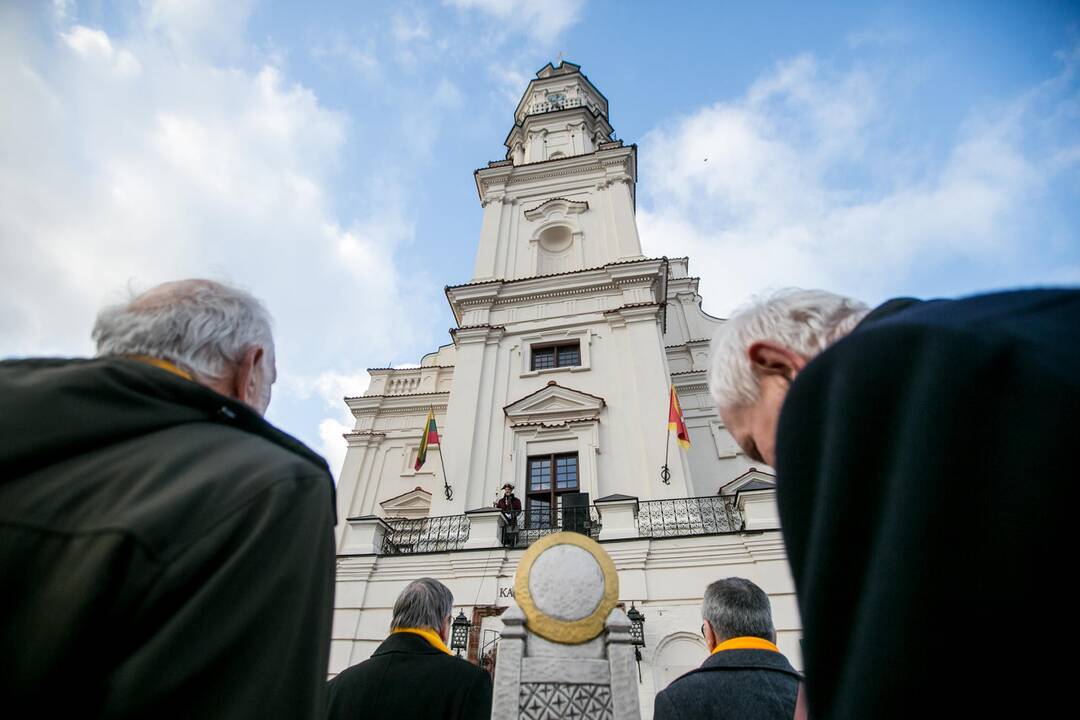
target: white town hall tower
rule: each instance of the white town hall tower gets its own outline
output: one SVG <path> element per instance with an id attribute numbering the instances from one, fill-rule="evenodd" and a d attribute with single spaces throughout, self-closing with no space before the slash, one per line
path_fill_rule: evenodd
<path id="1" fill-rule="evenodd" d="M 425 356 L 417 369 L 372 368 L 368 392 L 345 400 L 356 420 L 338 485 L 338 577 L 330 672 L 335 673 L 366 658 L 387 635 L 394 598 L 406 583 L 425 574 L 447 583 L 472 627 L 463 655 L 490 665 L 501 611 L 510 601 L 516 563 L 531 540 L 564 527 L 588 533 L 603 544 L 619 571 L 621 600 L 644 613 L 641 694 L 643 718 L 651 715 L 653 694 L 707 655 L 699 630 L 701 597 L 706 583 L 735 574 L 755 581 L 771 595 L 780 649 L 800 667 L 798 615 L 779 530 L 772 475 L 752 468 L 724 429 L 706 388 L 710 338 L 721 321 L 702 312 L 697 278 L 688 276 L 688 259 L 643 257 L 635 219 L 637 148 L 614 139 L 607 100 L 575 64 L 541 68 L 516 107 L 504 158 L 474 172 L 483 215 L 472 280 L 445 288 L 457 325 L 450 330 L 452 342 Z M 503 516 L 491 506 L 509 481 L 525 510 L 518 532 L 506 533 Z M 692 445 L 683 451 L 667 431 L 670 386 L 675 385 Z M 431 447 L 420 471 L 413 469 L 428 411 L 434 411 L 441 444 Z"/>

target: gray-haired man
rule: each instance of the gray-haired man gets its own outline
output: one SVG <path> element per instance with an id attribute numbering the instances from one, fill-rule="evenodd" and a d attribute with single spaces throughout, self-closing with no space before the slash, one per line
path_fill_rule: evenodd
<path id="1" fill-rule="evenodd" d="M 323 459 L 263 419 L 275 374 L 270 318 L 262 304 L 246 292 L 204 279 L 166 283 L 99 314 L 93 333 L 100 356 L 90 360 L 17 360 L 0 363 L 0 538 L 0 653 L 5 659 L 0 679 L 0 701 L 9 716 L 306 718 L 323 712 L 333 590 L 333 484 Z"/>
<path id="2" fill-rule="evenodd" d="M 401 592 L 394 605 L 390 636 L 376 649 L 371 658 L 345 670 L 329 683 L 329 719 L 334 720 L 361 718 L 368 720 L 390 720 L 432 718 L 456 720 L 489 720 L 492 702 L 492 683 L 488 673 L 468 662 L 453 656 L 446 645 L 450 631 L 453 597 L 449 589 L 437 580 L 425 577 L 412 582 Z"/>
<path id="3" fill-rule="evenodd" d="M 1028 661 L 1017 644 L 1001 634 L 1002 618 L 1046 618 L 1048 593 L 1072 562 L 1076 456 L 1080 436 L 1080 292 L 1063 288 L 996 293 L 953 300 L 895 299 L 871 310 L 861 303 L 824 291 L 788 290 L 756 302 L 732 315 L 715 338 L 711 388 L 728 429 L 749 456 L 776 466 L 780 516 L 804 627 L 803 653 L 810 707 L 817 718 L 1003 717 L 1055 715 L 1071 700 L 1072 667 L 1067 663 Z"/>
<path id="4" fill-rule="evenodd" d="M 795 717 L 800 679 L 799 675 L 775 645 L 775 631 L 768 596 L 757 585 L 743 578 L 731 577 L 712 582 L 705 590 L 702 608 L 702 632 L 711 654 L 699 668 L 679 677 L 655 697 L 654 720 L 693 720 L 697 718 L 744 720 L 790 720 Z"/>

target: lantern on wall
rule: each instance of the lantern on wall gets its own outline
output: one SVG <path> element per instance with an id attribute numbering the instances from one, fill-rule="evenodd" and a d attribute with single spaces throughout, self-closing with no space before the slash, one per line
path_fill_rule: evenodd
<path id="1" fill-rule="evenodd" d="M 471 623 L 464 614 L 462 609 L 453 621 L 451 628 L 451 637 L 450 648 L 457 651 L 457 656 L 460 657 L 462 650 L 466 650 L 468 646 L 468 639 Z"/>
<path id="2" fill-rule="evenodd" d="M 638 664 L 639 676 L 639 683 L 641 679 L 640 662 L 642 658 L 640 648 L 645 646 L 644 629 L 645 619 L 643 613 L 636 609 L 632 601 L 631 609 L 627 612 L 627 616 L 631 623 L 630 630 L 631 639 L 635 647 L 635 657 Z"/>

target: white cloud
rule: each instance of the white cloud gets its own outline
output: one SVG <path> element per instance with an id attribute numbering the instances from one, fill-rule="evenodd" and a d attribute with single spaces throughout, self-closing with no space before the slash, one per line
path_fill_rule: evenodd
<path id="1" fill-rule="evenodd" d="M 646 194 L 637 218 L 647 254 L 690 255 L 693 273 L 702 275 L 707 308 L 725 314 L 749 296 L 766 288 L 794 285 L 827 287 L 875 300 L 892 292 L 904 292 L 921 273 L 965 260 L 990 262 L 1022 254 L 1030 238 L 1016 228 L 1023 223 L 1027 200 L 1069 163 L 1060 134 L 1076 136 L 1063 121 L 1049 133 L 1054 142 L 1031 143 L 1032 129 L 1048 111 L 1076 105 L 1076 88 L 1060 81 L 971 117 L 953 147 L 942 158 L 905 148 L 905 144 L 879 142 L 890 130 L 886 99 L 887 79 L 864 71 L 834 72 L 822 67 L 809 55 L 782 64 L 753 84 L 742 98 L 713 105 L 648 134 L 641 143 Z"/>
<path id="2" fill-rule="evenodd" d="M 244 40 L 245 29 L 254 4 L 254 0 L 230 0 L 223 2 L 216 0 L 143 0 L 140 20 L 144 32 L 156 42 L 165 44 L 176 57 L 204 61 L 208 60 L 217 61 L 242 57 L 249 47 Z"/>
<path id="3" fill-rule="evenodd" d="M 445 3 L 463 10 L 475 10 L 484 13 L 498 21 L 506 29 L 523 33 L 542 43 L 549 43 L 566 29 L 578 21 L 585 0 L 548 0 L 544 2 L 532 2 L 528 0 L 444 0 Z"/>
<path id="4" fill-rule="evenodd" d="M 321 441 L 319 451 L 326 459 L 336 483 L 339 478 L 347 450 L 347 445 L 342 435 L 351 431 L 352 427 L 332 418 L 325 418 L 319 425 L 319 434 Z"/>
<path id="5" fill-rule="evenodd" d="M 126 75 L 138 74 L 142 67 L 137 59 L 130 51 L 123 49 L 115 50 L 108 36 L 102 31 L 87 27 L 75 25 L 69 32 L 59 34 L 68 47 L 85 58 L 100 60 L 112 65 L 120 73 Z"/>
<path id="6" fill-rule="evenodd" d="M 342 215 L 335 200 L 343 150 L 351 140 L 349 119 L 323 105 L 313 91 L 290 80 L 283 68 L 270 63 L 247 68 L 228 59 L 251 48 L 244 38 L 245 4 L 150 3 L 127 35 L 111 36 L 99 28 L 77 25 L 63 12 L 49 34 L 41 33 L 39 20 L 12 8 L 0 8 L 0 82 L 6 89 L 0 109 L 0 267 L 0 352 L 4 355 L 87 354 L 94 313 L 103 303 L 121 300 L 129 283 L 140 289 L 170 278 L 204 276 L 238 282 L 265 300 L 275 318 L 281 376 L 314 377 L 311 388 L 340 413 L 342 393 L 361 393 L 367 376 L 348 369 L 357 354 L 389 358 L 429 336 L 434 315 L 414 291 L 425 279 L 400 270 L 399 254 L 415 233 L 395 180 L 372 169 L 364 174 L 374 210 Z M 287 428 L 315 438 L 317 420 L 299 420 L 302 384 L 282 382 L 272 405 L 299 415 L 280 417 Z M 212 25 L 216 37 L 197 41 L 191 37 Z M 442 98 L 454 100 L 449 87 Z"/>
<path id="7" fill-rule="evenodd" d="M 347 448 L 343 435 L 353 430 L 353 419 L 349 410 L 343 401 L 347 397 L 360 396 L 366 391 L 370 382 L 370 375 L 365 370 L 344 371 L 325 371 L 316 376 L 282 375 L 277 383 L 280 389 L 296 398 L 306 399 L 316 395 L 321 399 L 325 410 L 334 410 L 333 416 L 323 417 L 318 424 L 319 445 L 317 449 L 327 460 L 335 480 L 339 477 Z"/>
<path id="8" fill-rule="evenodd" d="M 364 44 L 349 41 L 339 36 L 327 42 L 314 45 L 310 50 L 310 55 L 328 71 L 343 65 L 363 78 L 373 78 L 380 66 L 375 52 L 374 43 L 369 41 Z"/>

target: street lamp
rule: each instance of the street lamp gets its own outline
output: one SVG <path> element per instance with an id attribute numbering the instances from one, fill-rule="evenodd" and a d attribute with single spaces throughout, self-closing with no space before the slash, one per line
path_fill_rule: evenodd
<path id="1" fill-rule="evenodd" d="M 644 629 L 645 619 L 643 613 L 636 609 L 632 600 L 632 605 L 630 609 L 627 613 L 628 618 L 631 622 L 630 631 L 631 638 L 635 648 L 635 657 L 638 664 L 639 676 L 639 683 L 641 679 L 640 662 L 642 658 L 640 648 L 645 646 Z"/>
<path id="2" fill-rule="evenodd" d="M 462 650 L 466 650 L 468 646 L 468 638 L 471 624 L 464 614 L 462 609 L 453 621 L 451 631 L 451 639 L 450 648 L 457 651 L 457 656 L 460 657 Z"/>

